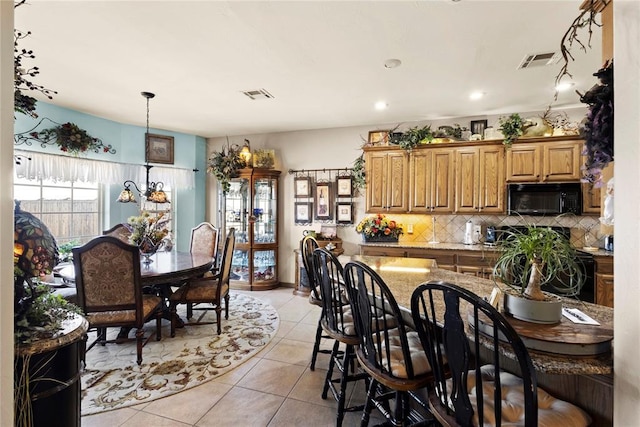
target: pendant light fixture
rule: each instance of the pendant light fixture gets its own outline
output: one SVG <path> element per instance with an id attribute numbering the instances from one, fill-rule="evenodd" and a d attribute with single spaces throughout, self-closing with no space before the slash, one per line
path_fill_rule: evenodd
<path id="1" fill-rule="evenodd" d="M 136 183 L 130 180 L 126 180 L 123 184 L 124 188 L 117 199 L 117 201 L 122 203 L 137 202 L 131 187 L 132 186 L 136 189 L 139 194 L 144 196 L 144 198 L 150 202 L 161 204 L 166 203 L 170 203 L 165 192 L 163 190 L 164 183 L 160 182 L 150 182 L 149 177 L 149 172 L 153 165 L 149 165 L 148 160 L 144 166 L 146 170 L 146 180 L 144 194 L 139 188 Z M 149 100 L 155 96 L 155 94 L 150 92 L 141 92 L 141 95 L 146 98 L 147 107 L 145 140 L 146 144 L 149 137 Z"/>

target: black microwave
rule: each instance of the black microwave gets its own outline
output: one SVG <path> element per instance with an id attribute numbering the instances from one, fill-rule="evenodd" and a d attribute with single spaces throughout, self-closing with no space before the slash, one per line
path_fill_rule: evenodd
<path id="1" fill-rule="evenodd" d="M 509 184 L 507 190 L 507 206 L 509 215 L 556 215 L 566 213 L 571 213 L 577 215 L 582 214 L 582 204 L 581 183 L 546 183 L 544 184 Z"/>

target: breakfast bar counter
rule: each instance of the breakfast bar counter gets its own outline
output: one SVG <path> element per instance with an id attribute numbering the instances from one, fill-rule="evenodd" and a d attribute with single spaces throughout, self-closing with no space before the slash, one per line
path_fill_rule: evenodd
<path id="1" fill-rule="evenodd" d="M 603 340 L 609 350 L 598 356 L 584 356 L 553 354 L 529 349 L 529 353 L 536 371 L 538 385 L 556 397 L 575 404 L 587 411 L 593 420 L 592 426 L 609 426 L 613 424 L 613 359 L 611 350 L 613 335 L 613 308 L 563 298 L 563 306 L 570 308 L 577 308 L 600 323 L 600 327 L 575 324 L 563 317 L 562 322 L 556 325 L 540 325 L 518 321 L 505 315 L 514 328 L 516 323 L 523 323 L 540 335 L 562 340 L 562 329 L 568 328 L 567 340 L 579 340 L 586 337 Z M 434 267 L 433 260 L 415 258 L 355 255 L 350 258 L 363 262 L 376 270 L 388 285 L 402 310 L 410 317 L 410 302 L 413 291 L 419 284 L 430 281 L 445 281 L 465 288 L 482 297 L 488 297 L 496 284 L 491 280 Z M 507 354 L 503 354 L 501 365 L 506 371 L 517 372 L 517 365 Z M 523 336 L 522 329 L 516 328 L 519 334 Z M 343 266 L 348 259 L 343 259 Z M 528 334 L 532 331 L 523 331 Z"/>
<path id="2" fill-rule="evenodd" d="M 410 311 L 412 293 L 419 284 L 429 281 L 444 281 L 463 287 L 482 297 L 488 298 L 496 284 L 491 280 L 432 267 L 431 260 L 399 257 L 382 257 L 357 255 L 350 258 L 365 263 L 377 271 L 390 288 L 399 305 L 405 310 Z M 521 322 L 511 318 L 513 325 L 522 336 L 524 331 L 528 336 L 532 331 L 538 336 L 549 335 L 549 341 L 558 340 L 562 342 L 580 339 L 591 342 L 593 334 L 610 349 L 613 333 L 613 309 L 606 307 L 565 298 L 562 305 L 568 308 L 577 308 L 601 324 L 600 326 L 578 325 L 563 317 L 562 322 L 557 325 L 544 325 Z M 555 354 L 528 348 L 536 371 L 551 374 L 611 374 L 613 365 L 611 350 L 596 356 L 577 356 L 573 354 Z"/>

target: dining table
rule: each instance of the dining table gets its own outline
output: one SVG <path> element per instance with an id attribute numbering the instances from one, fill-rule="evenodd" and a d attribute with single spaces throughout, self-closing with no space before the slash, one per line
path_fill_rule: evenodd
<path id="1" fill-rule="evenodd" d="M 148 263 L 141 260 L 141 286 L 167 285 L 178 284 L 183 281 L 192 278 L 201 276 L 212 269 L 214 263 L 214 259 L 206 254 L 172 251 L 162 251 L 150 256 L 150 262 Z M 72 263 L 57 270 L 57 274 L 67 283 L 75 283 L 75 271 Z"/>
<path id="2" fill-rule="evenodd" d="M 214 259 L 207 254 L 173 251 L 160 251 L 149 257 L 150 263 L 141 258 L 140 265 L 141 277 L 140 286 L 145 287 L 154 287 L 156 291 L 165 301 L 163 313 L 163 319 L 172 320 L 166 301 L 172 291 L 170 286 L 178 286 L 188 279 L 200 277 L 214 268 Z M 75 271 L 72 263 L 57 270 L 56 274 L 60 276 L 64 283 L 71 285 L 75 284 Z M 183 321 L 178 318 L 177 327 L 183 327 Z"/>
<path id="3" fill-rule="evenodd" d="M 539 385 L 557 397 L 577 404 L 588 411 L 594 420 L 594 425 L 607 425 L 613 418 L 613 308 L 583 302 L 563 296 L 563 307 L 579 310 L 598 322 L 597 326 L 574 323 L 564 316 L 560 323 L 551 325 L 523 322 L 503 313 L 505 318 L 522 338 L 535 368 Z M 464 287 L 482 298 L 488 299 L 495 287 L 505 286 L 492 280 L 438 268 L 435 260 L 414 258 L 353 255 L 348 260 L 363 262 L 379 274 L 389 288 L 408 322 L 413 323 L 410 311 L 412 293 L 418 285 L 431 281 L 441 281 Z M 505 351 L 503 366 L 515 365 L 512 355 Z M 583 347 L 591 348 L 586 354 L 575 354 L 581 352 Z M 343 265 L 348 261 L 343 258 Z"/>

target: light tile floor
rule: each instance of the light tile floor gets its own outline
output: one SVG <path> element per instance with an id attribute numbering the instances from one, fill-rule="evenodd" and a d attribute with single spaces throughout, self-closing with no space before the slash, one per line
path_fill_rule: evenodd
<path id="1" fill-rule="evenodd" d="M 151 425 L 164 427 L 209 426 L 215 427 L 228 426 L 334 426 L 336 417 L 336 403 L 330 393 L 327 401 L 320 398 L 329 358 L 328 354 L 319 354 L 315 371 L 309 369 L 313 345 L 320 309 L 309 303 L 307 298 L 294 295 L 292 288 L 282 287 L 271 291 L 249 292 L 251 296 L 264 300 L 277 309 L 280 317 L 280 327 L 274 339 L 259 353 L 237 368 L 218 378 L 183 392 L 144 404 L 84 417 L 81 421 L 84 427 L 139 426 Z M 363 382 L 359 381 L 357 385 L 349 388 L 350 404 L 363 403 L 365 397 Z M 359 426 L 361 412 L 346 413 L 343 426 Z M 380 416 L 373 411 L 370 422 L 371 426 L 382 422 Z M 322 348 L 330 348 L 332 342 L 323 339 Z"/>

